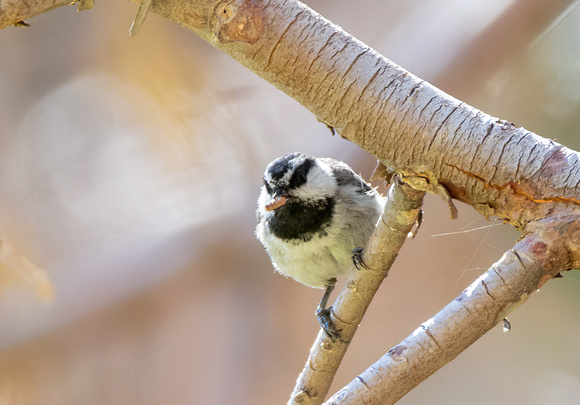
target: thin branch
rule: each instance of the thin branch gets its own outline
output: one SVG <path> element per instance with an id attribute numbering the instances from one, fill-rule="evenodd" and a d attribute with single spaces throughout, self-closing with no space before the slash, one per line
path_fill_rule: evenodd
<path id="1" fill-rule="evenodd" d="M 407 185 L 396 182 L 389 188 L 386 205 L 377 226 L 366 247 L 363 256 L 364 265 L 349 278 L 333 306 L 332 321 L 340 329 L 343 342 L 332 342 L 323 331 L 320 332 L 312 348 L 304 369 L 298 379 L 290 400 L 288 404 L 321 404 L 326 396 L 339 365 L 371 301 L 398 254 L 409 233 L 417 221 L 425 192 L 415 190 Z"/>
<path id="2" fill-rule="evenodd" d="M 130 36 L 135 37 L 140 30 L 147 16 L 151 2 L 151 0 L 142 0 L 137 12 L 137 14 L 130 29 Z"/>
<path id="3" fill-rule="evenodd" d="M 476 280 L 455 299 L 432 318 L 423 323 L 411 334 L 331 398 L 324 404 L 393 404 L 417 385 L 454 358 L 528 299 L 530 295 L 562 270 L 571 268 L 570 258 L 575 257 L 577 267 L 578 253 L 570 250 L 571 240 L 580 233 L 580 221 L 575 217 L 544 221 L 535 225 L 532 233 L 522 239 L 485 273 Z"/>

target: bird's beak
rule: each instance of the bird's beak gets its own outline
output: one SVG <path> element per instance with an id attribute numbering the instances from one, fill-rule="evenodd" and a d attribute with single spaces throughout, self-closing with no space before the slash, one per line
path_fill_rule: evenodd
<path id="1" fill-rule="evenodd" d="M 288 198 L 286 195 L 282 195 L 272 198 L 272 199 L 265 207 L 266 212 L 267 211 L 272 211 L 282 206 L 287 202 Z"/>

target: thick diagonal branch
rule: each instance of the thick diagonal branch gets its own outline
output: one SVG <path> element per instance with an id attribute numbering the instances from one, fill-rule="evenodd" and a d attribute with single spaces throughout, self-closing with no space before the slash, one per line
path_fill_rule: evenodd
<path id="1" fill-rule="evenodd" d="M 395 64 L 298 1 L 288 0 L 201 0 L 185 2 L 178 0 L 154 0 L 149 10 L 184 26 L 294 98 L 344 137 L 356 143 L 374 155 L 388 167 L 405 177 L 419 179 L 413 185 L 429 192 L 439 192 L 443 186 L 451 197 L 471 205 L 483 215 L 499 217 L 523 229 L 527 223 L 546 217 L 557 211 L 580 212 L 580 155 L 553 141 L 546 139 L 513 124 L 490 116 L 448 95 Z M 28 11 L 16 17 L 12 14 L 22 2 L 0 1 L 0 26 L 15 22 L 15 18 L 28 15 Z M 39 0 L 33 4 L 59 5 L 57 1 Z"/>
<path id="2" fill-rule="evenodd" d="M 323 331 L 320 332 L 312 348 L 304 369 L 298 379 L 290 400 L 288 404 L 321 404 L 326 396 L 339 365 L 371 301 L 394 261 L 407 236 L 417 221 L 425 192 L 415 190 L 406 185 L 395 182 L 389 189 L 387 202 L 380 220 L 365 249 L 363 260 L 366 267 L 362 267 L 349 278 L 334 304 L 332 316 L 333 323 L 340 329 L 343 342 L 332 342 Z"/>

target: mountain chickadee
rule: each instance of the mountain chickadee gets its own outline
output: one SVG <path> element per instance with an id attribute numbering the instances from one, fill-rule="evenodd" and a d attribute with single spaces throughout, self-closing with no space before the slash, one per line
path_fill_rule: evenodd
<path id="1" fill-rule="evenodd" d="M 339 339 L 339 331 L 334 328 L 330 320 L 330 308 L 325 307 L 336 282 L 336 277 L 349 272 L 360 255 L 378 220 L 385 202 L 384 198 L 343 162 L 328 158 L 315 158 L 302 153 L 294 153 L 277 158 L 268 165 L 264 174 L 264 182 L 258 201 L 256 236 L 264 246 L 276 270 L 307 286 L 326 289 L 316 312 L 320 325 L 332 340 Z"/>

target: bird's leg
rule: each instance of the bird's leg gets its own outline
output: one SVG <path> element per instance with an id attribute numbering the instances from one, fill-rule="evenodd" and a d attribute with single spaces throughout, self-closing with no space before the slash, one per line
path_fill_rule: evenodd
<path id="1" fill-rule="evenodd" d="M 316 312 L 316 316 L 321 327 L 331 340 L 334 342 L 337 340 L 342 341 L 340 337 L 340 330 L 337 330 L 330 319 L 330 314 L 333 306 L 326 308 L 329 298 L 335 286 L 336 282 L 336 278 L 331 278 L 328 282 L 326 289 L 321 299 Z"/>
<path id="2" fill-rule="evenodd" d="M 326 289 L 319 303 L 318 308 L 317 310 L 326 309 L 326 306 L 328 302 L 329 298 L 331 294 L 334 289 L 336 282 L 336 278 L 331 278 L 333 279 L 330 279 L 328 285 L 327 283 Z"/>

